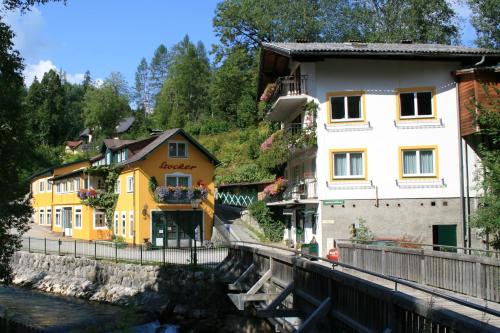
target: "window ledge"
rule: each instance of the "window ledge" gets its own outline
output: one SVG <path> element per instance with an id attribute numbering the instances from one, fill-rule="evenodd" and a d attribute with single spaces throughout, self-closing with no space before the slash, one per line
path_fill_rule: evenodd
<path id="1" fill-rule="evenodd" d="M 398 120 L 394 120 L 394 126 L 399 129 L 410 129 L 431 128 L 443 128 L 445 127 L 443 122 L 441 118 L 437 119 L 420 119 L 416 118 L 418 119 Z"/>
<path id="2" fill-rule="evenodd" d="M 336 123 L 324 124 L 326 130 L 330 132 L 342 132 L 357 131 L 361 131 L 372 130 L 373 128 L 370 123 L 369 120 L 368 122 L 356 123 L 344 123 L 346 124 L 340 123 L 342 122 Z"/>
<path id="3" fill-rule="evenodd" d="M 448 186 L 445 183 L 444 178 L 440 178 L 442 179 L 406 179 L 400 180 L 396 179 L 395 181 L 397 186 L 400 188 L 404 189 L 421 188 L 443 188 Z"/>
<path id="4" fill-rule="evenodd" d="M 327 181 L 326 184 L 328 189 L 333 190 L 348 190 L 367 189 L 371 189 L 375 188 L 375 187 L 372 180 L 361 180 L 359 181 L 353 180 L 351 181 L 336 181 L 332 182 Z"/>

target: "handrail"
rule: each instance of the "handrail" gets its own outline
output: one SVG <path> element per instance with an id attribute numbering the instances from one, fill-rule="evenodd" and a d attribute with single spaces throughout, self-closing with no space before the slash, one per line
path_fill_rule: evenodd
<path id="1" fill-rule="evenodd" d="M 468 252 L 476 251 L 480 252 L 493 253 L 498 258 L 500 255 L 500 251 L 471 248 L 460 247 L 445 245 L 420 243 L 406 242 L 399 241 L 395 240 L 388 240 L 395 242 L 393 243 L 402 244 L 413 245 L 430 247 L 434 248 L 438 247 L 440 248 L 459 249 L 464 250 L 464 255 L 467 254 L 465 251 L 470 251 Z M 369 240 L 349 239 L 338 239 L 337 242 L 379 242 L 383 240 Z M 384 247 L 384 245 L 376 245 L 365 244 L 367 245 Z M 443 251 L 438 251 L 439 252 L 445 252 Z"/>
<path id="2" fill-rule="evenodd" d="M 347 264 L 334 261 L 325 258 L 303 253 L 299 251 L 273 245 L 264 244 L 252 242 L 238 241 L 233 241 L 231 244 L 237 243 L 255 245 L 267 247 L 286 251 L 294 253 L 296 255 L 300 255 L 308 259 L 315 259 L 329 263 L 333 265 L 333 269 L 338 266 L 354 270 L 366 274 L 390 281 L 395 283 L 395 288 L 397 292 L 397 284 L 400 284 L 450 301 L 485 313 L 500 317 L 500 311 L 493 309 L 449 295 L 440 292 L 405 280 L 366 270 Z"/>

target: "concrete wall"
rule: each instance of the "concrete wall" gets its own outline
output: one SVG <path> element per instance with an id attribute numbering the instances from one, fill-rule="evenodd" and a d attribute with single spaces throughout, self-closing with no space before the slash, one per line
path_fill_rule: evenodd
<path id="1" fill-rule="evenodd" d="M 389 199 L 379 200 L 377 208 L 375 200 L 345 200 L 344 205 L 320 205 L 322 221 L 321 232 L 323 251 L 333 248 L 333 240 L 350 239 L 351 224 L 359 224 L 359 218 L 366 220 L 366 226 L 378 237 L 410 237 L 413 242 L 432 244 L 432 225 L 457 225 L 457 244 L 461 247 L 463 234 L 461 225 L 462 217 L 460 211 L 460 198 L 441 199 L 422 198 L 418 199 Z"/>

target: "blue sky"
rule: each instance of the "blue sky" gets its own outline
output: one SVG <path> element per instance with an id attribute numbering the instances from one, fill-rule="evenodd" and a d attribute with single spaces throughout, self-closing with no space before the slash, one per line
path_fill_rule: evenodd
<path id="1" fill-rule="evenodd" d="M 22 15 L 17 12 L 7 14 L 6 20 L 12 27 L 16 35 L 15 43 L 25 60 L 26 68 L 25 73 L 26 83 L 30 83 L 35 75 L 39 77 L 52 68 L 65 70 L 69 82 L 80 82 L 85 71 L 90 70 L 93 79 L 103 79 L 113 71 L 118 71 L 124 74 L 129 84 L 133 84 L 135 71 L 140 60 L 144 57 L 149 60 L 158 46 L 162 43 L 169 47 L 177 42 L 187 33 L 193 41 L 203 41 L 208 51 L 217 40 L 212 29 L 212 20 L 218 0 L 68 0 L 66 6 L 60 3 L 51 3 L 35 8 L 29 13 Z M 471 46 L 475 36 L 468 19 L 470 12 L 466 7 L 460 4 L 460 0 L 454 0 L 453 5 L 462 18 L 462 44 Z"/>

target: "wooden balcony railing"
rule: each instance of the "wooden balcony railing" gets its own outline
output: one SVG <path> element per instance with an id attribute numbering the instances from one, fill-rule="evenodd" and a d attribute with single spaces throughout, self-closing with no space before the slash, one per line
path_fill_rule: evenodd
<path id="1" fill-rule="evenodd" d="M 296 76 L 287 76 L 278 78 L 275 83 L 275 87 L 274 91 L 271 96 L 267 99 L 267 103 L 265 110 L 266 113 L 269 112 L 272 106 L 276 101 L 279 97 L 286 96 L 293 96 L 307 94 L 307 75 L 298 75 Z"/>

